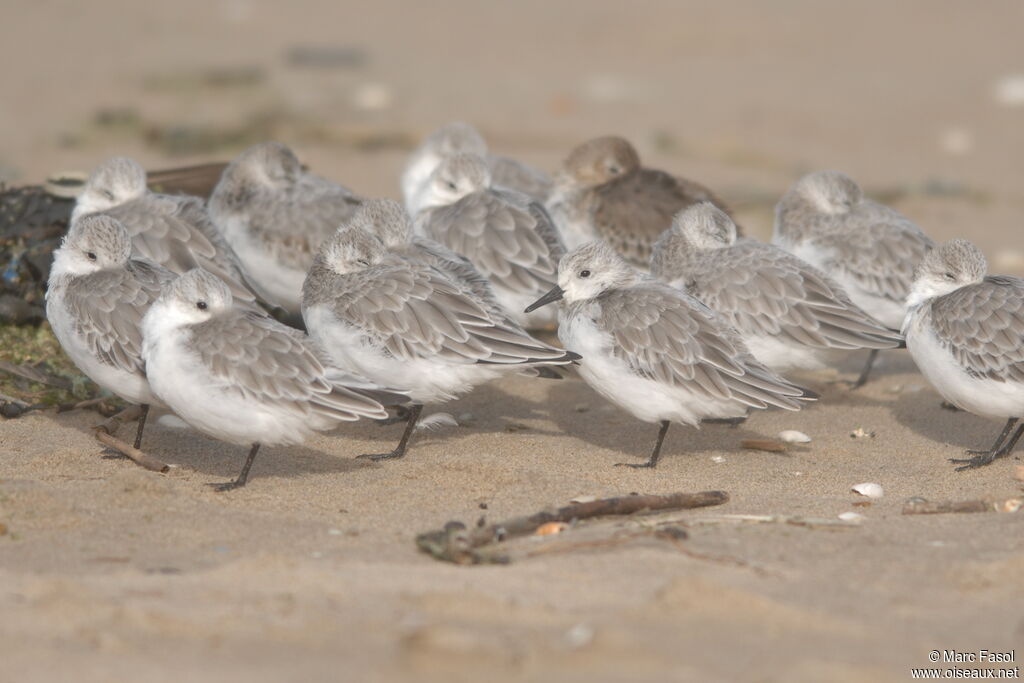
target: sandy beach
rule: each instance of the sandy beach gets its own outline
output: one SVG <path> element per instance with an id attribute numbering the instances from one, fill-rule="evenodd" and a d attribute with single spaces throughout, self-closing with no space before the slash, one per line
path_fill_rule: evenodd
<path id="1" fill-rule="evenodd" d="M 509 377 L 443 407 L 461 426 L 420 434 L 405 460 L 372 464 L 355 456 L 391 448 L 402 428 L 359 422 L 291 448 L 266 448 L 243 489 L 221 494 L 206 485 L 236 476 L 246 450 L 154 422 L 147 430 L 146 451 L 177 466 L 166 475 L 106 455 L 91 433 L 97 413 L 39 411 L 0 423 L 0 681 L 434 681 L 901 681 L 930 664 L 930 651 L 1016 651 L 1010 669 L 1024 660 L 1024 513 L 904 515 L 906 499 L 999 501 L 1022 496 L 1018 455 L 960 474 L 947 459 L 992 443 L 1000 424 L 944 408 L 905 351 L 884 352 L 871 383 L 850 391 L 864 355 L 852 355 L 840 370 L 794 376 L 822 396 L 800 413 L 759 412 L 741 426 L 672 427 L 658 469 L 633 471 L 613 464 L 645 459 L 658 431 L 611 406 L 580 382 Z M 964 235 L 983 248 L 994 272 L 1024 275 L 1020 226 L 1024 208 L 1024 49 L 1018 35 L 1024 11 L 1017 3 L 693 3 L 531 2 L 494 6 L 454 0 L 436 6 L 377 3 L 178 2 L 172 9 L 117 2 L 39 4 L 14 0 L 0 29 L 0 180 L 19 185 L 125 153 L 154 169 L 229 158 L 255 138 L 274 137 L 292 145 L 311 168 L 366 195 L 398 197 L 397 177 L 412 144 L 445 120 L 465 119 L 479 126 L 494 148 L 553 171 L 573 144 L 612 131 L 632 138 L 647 163 L 699 179 L 731 202 L 749 234 L 769 238 L 773 203 L 802 172 L 840 167 L 941 240 Z M 579 497 L 726 490 L 731 500 L 722 507 L 588 521 L 558 537 L 515 540 L 509 565 L 455 566 L 417 552 L 415 536 L 450 521 L 505 520 Z M 812 438 L 781 453 L 740 448 L 743 439 L 772 439 L 788 428 Z M 881 484 L 885 496 L 871 502 L 850 490 L 862 481 Z M 654 530 L 681 527 L 689 538 L 669 543 Z M 836 524 L 846 511 L 864 515 L 860 523 Z"/>

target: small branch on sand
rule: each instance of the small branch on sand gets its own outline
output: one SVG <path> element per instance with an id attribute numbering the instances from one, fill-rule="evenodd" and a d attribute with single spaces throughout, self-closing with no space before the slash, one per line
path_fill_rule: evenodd
<path id="1" fill-rule="evenodd" d="M 126 456 L 145 469 L 161 473 L 167 473 L 170 469 L 170 465 L 154 458 L 135 448 L 131 445 L 117 438 L 100 428 L 96 428 L 95 432 L 95 436 L 98 441 Z"/>
<path id="2" fill-rule="evenodd" d="M 30 404 L 15 397 L 0 393 L 0 416 L 7 418 L 16 418 L 28 412 L 45 408 L 47 406 L 41 403 L 35 404 Z"/>
<path id="3" fill-rule="evenodd" d="M 912 498 L 905 503 L 902 511 L 903 515 L 920 514 L 965 513 L 1003 512 L 1018 512 L 1024 503 L 1020 498 L 1012 498 L 996 501 L 979 499 L 963 501 L 929 501 L 922 498 Z"/>
<path id="4" fill-rule="evenodd" d="M 106 396 L 102 397 L 96 397 L 76 402 L 72 402 L 62 403 L 57 406 L 57 412 L 60 413 L 89 408 L 96 406 L 100 406 L 103 402 L 109 400 L 110 396 Z"/>
<path id="5" fill-rule="evenodd" d="M 60 377 L 46 373 L 27 365 L 16 365 L 9 362 L 0 360 L 0 371 L 34 382 L 50 386 L 64 390 L 69 390 L 73 387 L 71 381 L 66 378 Z"/>
<path id="6" fill-rule="evenodd" d="M 695 493 L 678 493 L 666 495 L 641 495 L 611 498 L 573 504 L 554 510 L 548 510 L 469 530 L 463 523 L 455 521 L 447 523 L 444 529 L 421 534 L 415 539 L 420 550 L 438 559 L 459 564 L 504 563 L 508 561 L 507 557 L 477 552 L 477 548 L 514 537 L 531 534 L 543 525 L 553 522 L 569 523 L 577 520 L 608 515 L 629 515 L 644 511 L 658 511 L 687 509 L 724 504 L 729 500 L 728 493 L 721 491 L 706 491 Z"/>
<path id="7" fill-rule="evenodd" d="M 94 427 L 95 430 L 101 430 L 110 435 L 115 435 L 122 424 L 124 423 L 138 420 L 141 416 L 141 406 L 137 405 L 130 405 Z"/>

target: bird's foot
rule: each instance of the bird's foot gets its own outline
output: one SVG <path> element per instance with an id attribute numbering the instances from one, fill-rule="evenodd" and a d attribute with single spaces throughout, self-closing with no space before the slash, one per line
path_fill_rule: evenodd
<path id="1" fill-rule="evenodd" d="M 982 467 L 991 464 L 997 455 L 989 451 L 976 451 L 968 450 L 967 454 L 975 454 L 975 457 L 967 458 L 950 458 L 950 462 L 956 464 L 962 465 L 954 470 L 958 472 Z"/>
<path id="2" fill-rule="evenodd" d="M 392 459 L 396 459 L 404 457 L 404 452 L 400 452 L 397 450 L 386 453 L 368 454 L 363 454 L 356 457 L 359 459 L 367 459 L 375 462 Z"/>
<path id="3" fill-rule="evenodd" d="M 638 469 L 645 468 L 654 468 L 656 463 L 646 462 L 644 463 L 616 463 L 615 466 L 618 467 L 626 467 Z"/>

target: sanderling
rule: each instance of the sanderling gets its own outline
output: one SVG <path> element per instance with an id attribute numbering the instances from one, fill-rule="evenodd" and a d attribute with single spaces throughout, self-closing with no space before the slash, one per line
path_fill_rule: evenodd
<path id="1" fill-rule="evenodd" d="M 608 136 L 593 139 L 576 147 L 567 157 L 560 172 L 556 174 L 554 187 L 546 205 L 570 250 L 594 239 L 604 240 L 632 265 L 645 270 L 648 266 L 653 244 L 663 232 L 671 226 L 673 215 L 695 202 L 710 201 L 724 209 L 724 204 L 707 188 L 693 181 L 677 177 L 663 171 L 642 167 L 638 154 L 632 145 L 622 137 Z"/>
<path id="2" fill-rule="evenodd" d="M 903 340 L 900 334 L 883 326 L 854 304 L 838 284 L 822 272 L 783 249 L 751 239 L 737 240 L 735 225 L 730 217 L 710 203 L 704 201 L 677 214 L 672 228 L 666 231 L 655 245 L 651 263 L 651 274 L 673 286 L 681 288 L 720 314 L 742 337 L 747 347 L 759 361 L 778 372 L 794 369 L 818 369 L 829 366 L 843 350 L 901 348 Z"/>
<path id="3" fill-rule="evenodd" d="M 521 192 L 541 202 L 545 201 L 551 189 L 551 179 L 544 172 L 513 159 L 489 153 L 487 145 L 480 133 L 471 125 L 460 122 L 453 122 L 443 126 L 427 137 L 410 158 L 401 177 L 401 185 L 406 208 L 414 215 L 420 208 L 423 197 L 428 188 L 431 174 L 445 157 L 462 153 L 477 154 L 484 158 L 496 185 Z"/>
<path id="4" fill-rule="evenodd" d="M 578 374 L 600 394 L 644 422 L 661 423 L 657 440 L 648 461 L 641 464 L 619 463 L 631 467 L 655 467 L 671 421 L 696 426 L 708 418 L 726 419 L 744 417 L 751 408 L 777 407 L 794 410 L 815 396 L 774 374 L 749 354 L 739 336 L 714 311 L 682 291 L 652 279 L 631 267 L 611 246 L 597 240 L 577 248 L 561 260 L 557 286 L 532 305 L 532 309 L 561 299 L 558 335 L 567 349 L 582 355 Z"/>
<path id="5" fill-rule="evenodd" d="M 141 324 L 144 314 L 160 294 L 162 288 L 176 277 L 173 273 L 149 261 L 131 258 L 132 245 L 127 232 L 120 222 L 109 216 L 97 215 L 84 217 L 72 224 L 59 249 L 55 250 L 46 297 L 47 318 L 61 346 L 78 368 L 99 385 L 142 408 L 134 445 L 139 449 L 149 405 L 163 405 L 150 388 L 142 355 L 143 338 Z"/>
<path id="6" fill-rule="evenodd" d="M 152 391 L 171 409 L 194 428 L 220 440 L 252 447 L 236 481 L 217 485 L 218 491 L 244 486 L 260 445 L 288 445 L 300 443 L 314 432 L 333 429 L 338 423 L 363 417 L 381 419 L 388 415 L 382 404 L 404 401 L 405 396 L 380 389 L 360 378 L 351 377 L 330 366 L 323 352 L 303 333 L 283 325 L 266 314 L 234 307 L 230 290 L 221 279 L 201 269 L 193 269 L 166 286 L 143 319 L 143 354 Z"/>
<path id="7" fill-rule="evenodd" d="M 1023 424 L 1011 435 L 1011 430 L 1024 415 L 1024 279 L 1006 276 L 986 276 L 987 264 L 981 252 L 967 240 L 957 239 L 936 247 L 924 257 L 917 269 L 907 302 L 908 312 L 903 328 L 909 351 L 920 370 L 943 397 L 958 407 L 981 416 L 1008 420 L 996 441 L 987 451 L 967 451 L 974 457 L 950 460 L 963 465 L 957 471 L 983 466 L 1011 452 L 1024 431 Z"/>
<path id="8" fill-rule="evenodd" d="M 491 379 L 535 365 L 568 365 L 579 356 L 540 342 L 495 318 L 443 272 L 419 260 L 388 253 L 380 240 L 362 227 L 349 224 L 339 229 L 322 247 L 305 282 L 303 292 L 303 316 L 313 339 L 329 352 L 335 364 L 384 385 L 402 387 L 413 400 L 410 420 L 397 448 L 390 453 L 364 455 L 375 460 L 403 457 L 423 404 L 450 400 Z"/>
<path id="9" fill-rule="evenodd" d="M 84 216 L 100 213 L 114 217 L 121 222 L 131 238 L 133 254 L 161 265 L 176 274 L 181 274 L 194 267 L 201 267 L 226 280 L 237 300 L 251 304 L 265 295 L 244 270 L 236 254 L 212 222 L 201 199 L 189 196 L 156 194 L 148 191 L 146 171 L 134 161 L 123 157 L 114 157 L 99 165 L 90 176 L 77 200 L 72 216 L 72 223 Z"/>
<path id="10" fill-rule="evenodd" d="M 476 155 L 460 154 L 445 158 L 435 169 L 423 198 L 422 208 L 414 218 L 414 229 L 466 257 L 490 283 L 499 302 L 522 326 L 531 327 L 553 326 L 556 316 L 552 310 L 529 315 L 522 312 L 526 306 L 555 284 L 558 261 L 565 252 L 557 232 L 543 206 L 522 193 L 492 186 L 490 175 L 482 158 Z"/>
<path id="11" fill-rule="evenodd" d="M 804 176 L 780 199 L 775 211 L 773 242 L 827 273 L 842 286 L 853 302 L 885 326 L 896 329 L 902 325 L 907 310 L 906 303 L 915 268 L 934 243 L 922 230 L 895 210 L 863 197 L 862 189 L 850 177 L 838 171 L 820 171 Z M 873 349 L 861 377 L 865 381 L 878 352 Z"/>
<path id="12" fill-rule="evenodd" d="M 225 170 L 208 203 L 210 215 L 246 268 L 277 304 L 294 313 L 300 311 L 302 283 L 320 244 L 332 235 L 338 226 L 351 218 L 362 200 L 347 188 L 305 170 L 291 149 L 280 143 L 270 142 L 251 147 L 236 158 Z"/>

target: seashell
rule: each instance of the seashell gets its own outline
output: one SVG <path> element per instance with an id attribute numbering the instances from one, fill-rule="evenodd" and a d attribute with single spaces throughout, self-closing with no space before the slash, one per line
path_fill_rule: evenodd
<path id="1" fill-rule="evenodd" d="M 598 497 L 591 495 L 581 495 L 575 497 L 570 500 L 570 503 L 586 503 L 595 501 Z"/>
<path id="2" fill-rule="evenodd" d="M 568 524 L 561 522 L 550 522 L 542 525 L 536 530 L 535 535 L 542 536 L 559 534 L 568 528 Z"/>
<path id="3" fill-rule="evenodd" d="M 718 455 L 714 455 L 716 456 L 711 456 L 711 458 L 712 462 L 719 463 L 724 463 L 725 461 L 725 457 Z"/>
<path id="4" fill-rule="evenodd" d="M 785 430 L 778 433 L 778 438 L 782 441 L 788 443 L 807 443 L 811 442 L 811 438 L 809 436 L 802 432 L 794 430 Z"/>
<path id="5" fill-rule="evenodd" d="M 869 498 L 875 499 L 882 498 L 884 494 L 882 486 L 876 483 L 868 482 L 853 486 L 852 491 Z"/>
<path id="6" fill-rule="evenodd" d="M 859 513 L 851 511 L 847 511 L 838 515 L 838 518 L 843 521 L 859 523 L 867 518 L 865 516 Z"/>

